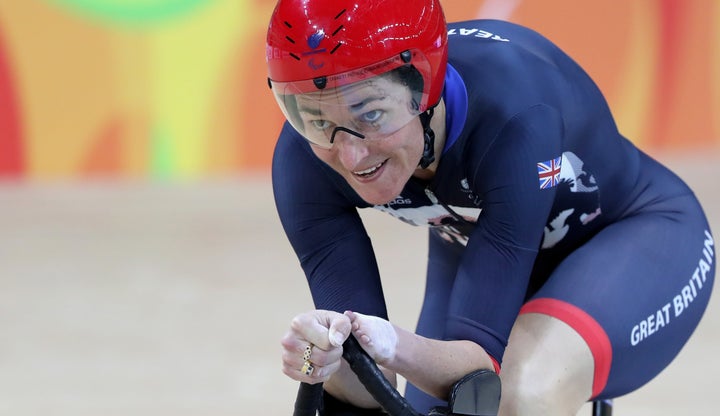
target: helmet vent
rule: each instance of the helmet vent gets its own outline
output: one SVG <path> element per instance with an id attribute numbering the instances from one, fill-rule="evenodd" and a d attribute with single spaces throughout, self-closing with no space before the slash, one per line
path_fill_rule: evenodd
<path id="1" fill-rule="evenodd" d="M 344 29 L 344 25 L 340 24 L 332 33 L 332 36 L 336 36 L 340 31 Z M 330 50 L 330 54 L 331 54 L 335 53 L 338 48 L 344 43 L 338 41 L 337 45 Z M 336 20 L 346 13 L 346 9 L 342 9 L 334 18 L 334 20 Z"/>

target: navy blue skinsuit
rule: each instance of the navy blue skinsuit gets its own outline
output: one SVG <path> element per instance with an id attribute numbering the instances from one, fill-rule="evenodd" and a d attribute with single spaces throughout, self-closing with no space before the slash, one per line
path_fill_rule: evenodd
<path id="1" fill-rule="evenodd" d="M 595 398 L 615 397 L 630 392 L 650 380 L 674 358 L 698 324 L 708 302 L 715 272 L 714 242 L 707 221 L 692 191 L 677 176 L 636 148 L 618 132 L 604 97 L 586 73 L 557 47 L 533 31 L 502 21 L 479 20 L 449 24 L 449 64 L 444 93 L 448 135 L 435 177 L 428 182 L 412 179 L 397 198 L 387 205 L 374 207 L 415 225 L 429 226 L 429 256 L 426 293 L 417 332 L 430 338 L 475 340 L 500 364 L 512 325 L 520 313 L 543 313 L 562 319 L 584 337 L 594 354 L 596 366 L 593 394 Z M 351 310 L 387 318 L 387 313 L 373 248 L 356 209 L 369 207 L 334 171 L 314 156 L 308 143 L 286 123 L 277 143 L 273 164 L 273 184 L 277 208 L 284 228 L 306 274 L 317 309 Z M 406 397 L 421 411 L 440 403 L 409 385 Z"/>

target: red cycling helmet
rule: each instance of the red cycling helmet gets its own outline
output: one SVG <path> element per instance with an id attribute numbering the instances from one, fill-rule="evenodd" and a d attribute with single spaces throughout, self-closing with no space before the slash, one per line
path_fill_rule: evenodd
<path id="1" fill-rule="evenodd" d="M 422 97 L 418 103 L 418 111 L 423 112 L 438 104 L 443 89 L 447 58 L 447 26 L 442 8 L 438 0 L 279 0 L 271 17 L 267 35 L 266 55 L 271 89 L 279 89 L 275 94 L 306 93 L 345 85 L 385 73 L 400 66 L 409 64 L 416 68 L 422 77 Z"/>

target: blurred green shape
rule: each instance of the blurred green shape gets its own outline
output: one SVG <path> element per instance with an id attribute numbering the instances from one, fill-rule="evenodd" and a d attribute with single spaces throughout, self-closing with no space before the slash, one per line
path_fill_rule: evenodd
<path id="1" fill-rule="evenodd" d="M 203 3 L 208 3 L 212 0 L 49 0 L 71 10 L 107 21 L 115 23 L 125 23 L 134 24 L 155 23 L 184 14 L 194 9 Z"/>
<path id="2" fill-rule="evenodd" d="M 165 130 L 158 126 L 153 129 L 151 138 L 150 173 L 151 177 L 158 179 L 170 179 L 176 174 L 176 162 L 173 142 L 171 137 L 167 134 Z"/>

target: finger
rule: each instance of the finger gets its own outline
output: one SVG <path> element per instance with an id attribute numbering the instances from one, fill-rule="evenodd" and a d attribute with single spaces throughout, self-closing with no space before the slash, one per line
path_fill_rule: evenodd
<path id="1" fill-rule="evenodd" d="M 357 319 L 357 315 L 355 312 L 348 310 L 344 312 L 344 315 L 348 317 L 352 325 L 352 330 L 356 329 L 355 326 L 355 322 Z"/>
<path id="2" fill-rule="evenodd" d="M 281 340 L 282 354 L 282 362 L 284 367 L 293 368 L 300 368 L 303 362 L 303 352 L 306 346 L 311 344 L 300 339 L 294 331 L 288 331 Z"/>
<path id="3" fill-rule="evenodd" d="M 328 349 L 334 347 L 340 347 L 351 333 L 351 325 L 350 320 L 346 315 L 331 311 L 315 311 L 318 312 L 315 316 L 317 320 L 317 324 L 328 329 L 326 340 L 319 340 L 317 344 L 325 349 Z"/>
<path id="4" fill-rule="evenodd" d="M 333 348 L 330 350 L 324 350 L 309 343 L 304 344 L 299 344 L 290 348 L 283 347 L 283 352 L 282 354 L 283 362 L 292 367 L 301 367 L 304 361 L 310 361 L 319 366 L 327 366 L 341 361 L 342 355 L 342 348 Z"/>
<path id="5" fill-rule="evenodd" d="M 340 360 L 326 366 L 321 366 L 311 362 L 312 369 L 309 373 L 305 367 L 305 363 L 299 366 L 283 365 L 283 373 L 289 377 L 297 381 L 305 382 L 309 384 L 314 384 L 327 381 L 341 366 Z"/>
<path id="6" fill-rule="evenodd" d="M 346 341 L 350 334 L 352 329 L 351 325 L 350 318 L 345 315 L 337 315 L 332 321 L 329 328 L 328 336 L 330 344 L 336 347 L 340 347 Z"/>
<path id="7" fill-rule="evenodd" d="M 291 326 L 292 330 L 296 332 L 300 338 L 304 339 L 318 347 L 324 350 L 329 350 L 342 344 L 350 333 L 350 325 L 349 318 L 339 313 L 332 311 L 320 310 L 316 310 L 296 316 L 293 320 Z"/>
<path id="8" fill-rule="evenodd" d="M 319 377 L 315 372 L 319 365 L 314 362 L 317 358 L 312 344 L 304 343 L 305 347 L 295 347 L 300 344 L 296 338 L 291 336 L 283 339 L 282 363 L 283 363 L 282 369 L 285 374 L 296 380 L 313 383 L 318 381 L 312 378 L 314 374 L 317 380 Z"/>
<path id="9" fill-rule="evenodd" d="M 374 359 L 380 363 L 394 358 L 398 343 L 398 336 L 394 327 L 389 321 L 375 316 L 365 315 L 358 313 L 351 313 L 352 321 L 353 333 L 360 342 L 363 347 Z"/>
<path id="10" fill-rule="evenodd" d="M 324 338 L 325 344 L 329 345 L 327 328 L 322 327 L 318 329 L 317 322 L 322 322 L 330 314 L 313 312 L 313 313 L 300 315 L 294 319 L 290 329 L 281 340 L 283 372 L 295 380 L 308 382 L 328 379 L 332 373 L 339 369 L 342 356 L 342 348 L 332 346 L 328 349 L 324 349 L 311 343 L 307 338 L 313 337 L 306 335 L 315 331 L 325 332 Z M 331 321 L 333 328 L 338 327 L 349 326 L 348 318 L 344 317 L 336 323 Z"/>
<path id="11" fill-rule="evenodd" d="M 371 344 L 372 340 L 363 328 L 363 321 L 366 316 L 362 314 L 351 311 L 347 311 L 344 313 L 351 321 L 351 331 L 354 336 L 363 344 Z"/>
<path id="12" fill-rule="evenodd" d="M 283 350 L 282 354 L 283 370 L 285 374 L 298 381 L 304 381 L 312 384 L 321 381 L 325 381 L 329 379 L 332 374 L 340 368 L 342 353 L 342 348 L 334 348 L 330 351 L 325 351 L 305 342 L 304 347 L 294 347 L 301 344 L 293 337 L 286 337 L 283 341 Z"/>

